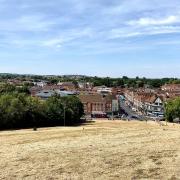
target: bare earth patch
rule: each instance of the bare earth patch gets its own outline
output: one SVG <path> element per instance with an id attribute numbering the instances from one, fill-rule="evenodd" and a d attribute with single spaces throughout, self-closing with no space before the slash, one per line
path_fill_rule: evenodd
<path id="1" fill-rule="evenodd" d="M 89 179 L 117 180 L 122 179 L 154 179 L 173 180 L 180 179 L 180 126 L 176 125 L 168 124 L 168 126 L 160 126 L 152 122 L 138 122 L 110 121 L 100 120 L 78 127 L 63 127 L 39 129 L 36 132 L 31 130 L 10 131 L 0 132 L 0 179 L 11 180 L 28 179 L 41 179 L 45 180 L 54 179 Z"/>

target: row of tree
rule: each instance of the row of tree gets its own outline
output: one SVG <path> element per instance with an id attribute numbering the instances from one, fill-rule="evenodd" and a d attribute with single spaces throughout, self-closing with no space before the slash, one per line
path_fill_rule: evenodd
<path id="1" fill-rule="evenodd" d="M 95 85 L 93 86 L 98 86 L 105 85 L 109 87 L 118 87 L 116 86 L 125 87 L 131 87 L 136 88 L 143 87 L 158 88 L 165 84 L 172 83 L 180 83 L 180 80 L 179 80 L 175 78 L 171 78 L 153 79 L 149 79 L 144 77 L 142 78 L 137 77 L 135 78 L 130 78 L 126 76 L 121 77 L 123 78 L 113 78 L 105 77 L 107 78 L 91 77 L 87 77 L 86 76 L 85 81 L 89 81 L 93 83 Z"/>
<path id="2" fill-rule="evenodd" d="M 11 129 L 22 128 L 39 127 L 50 126 L 69 125 L 73 125 L 81 122 L 80 120 L 84 113 L 83 105 L 77 97 L 66 97 L 54 96 L 45 101 L 40 100 L 36 98 L 20 93 L 5 93 L 0 96 L 0 129 Z"/>
<path id="3" fill-rule="evenodd" d="M 98 86 L 105 85 L 109 87 L 115 87 L 119 86 L 124 87 L 132 87 L 136 88 L 141 87 L 148 86 L 152 88 L 158 88 L 163 85 L 169 83 L 180 83 L 180 79 L 174 78 L 169 78 L 155 79 L 151 79 L 143 77 L 143 78 L 138 77 L 134 78 L 130 78 L 126 76 L 124 76 L 121 78 L 115 78 L 105 77 L 103 78 L 99 77 L 77 76 L 79 77 L 67 76 L 46 76 L 28 75 L 8 74 L 0 74 L 0 81 L 4 81 L 8 79 L 11 79 L 15 78 L 19 80 L 31 80 L 36 81 L 45 80 L 50 83 L 55 84 L 56 84 L 60 81 L 61 82 L 73 82 L 76 86 L 78 81 L 83 81 L 90 82 L 94 84 L 94 86 Z"/>
<path id="4" fill-rule="evenodd" d="M 113 78 L 107 77 L 103 78 L 99 77 L 86 77 L 76 80 L 75 79 L 54 77 L 50 79 L 49 80 L 50 83 L 55 84 L 59 82 L 59 81 L 63 82 L 64 81 L 68 81 L 73 82 L 77 87 L 78 81 L 85 82 L 90 82 L 95 86 L 100 86 L 104 85 L 108 87 L 127 87 L 138 88 L 143 87 L 158 88 L 165 84 L 172 83 L 176 84 L 180 83 L 180 80 L 179 80 L 175 78 L 170 78 L 154 79 L 140 78 L 138 77 L 134 78 L 130 78 L 126 76 L 121 77 L 123 78 Z"/>

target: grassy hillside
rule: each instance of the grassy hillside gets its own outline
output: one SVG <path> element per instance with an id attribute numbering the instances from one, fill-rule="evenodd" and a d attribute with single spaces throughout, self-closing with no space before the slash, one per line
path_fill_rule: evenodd
<path id="1" fill-rule="evenodd" d="M 168 124 L 168 126 L 160 126 L 152 122 L 144 123 L 146 122 L 98 121 L 79 127 L 69 127 L 65 128 L 61 127 L 57 128 L 40 129 L 36 132 L 31 130 L 11 131 L 1 132 L 0 135 L 1 144 L 0 153 L 0 179 L 79 179 L 113 179 L 173 179 L 180 178 L 180 126 L 176 125 Z"/>

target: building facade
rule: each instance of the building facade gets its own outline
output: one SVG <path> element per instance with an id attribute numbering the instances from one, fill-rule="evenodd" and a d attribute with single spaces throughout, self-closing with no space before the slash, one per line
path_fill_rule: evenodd
<path id="1" fill-rule="evenodd" d="M 164 101 L 163 97 L 153 92 L 137 91 L 132 90 L 128 90 L 124 93 L 126 100 L 126 104 L 130 107 L 135 111 L 145 115 L 154 116 L 160 116 L 164 115 Z"/>
<path id="2" fill-rule="evenodd" d="M 92 94 L 88 94 L 84 95 L 79 95 L 79 97 L 84 106 L 85 115 L 86 114 L 98 113 L 101 114 L 108 113 L 112 112 L 112 104 L 113 100 L 117 99 L 115 98 L 116 97 L 111 95 L 105 96 L 103 96 L 99 94 L 95 94 L 91 95 Z"/>

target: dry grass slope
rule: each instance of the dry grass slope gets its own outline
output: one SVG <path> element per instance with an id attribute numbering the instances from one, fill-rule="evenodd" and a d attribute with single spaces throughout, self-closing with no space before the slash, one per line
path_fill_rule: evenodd
<path id="1" fill-rule="evenodd" d="M 33 179 L 83 179 L 101 179 L 105 180 L 134 179 L 166 179 L 173 180 L 180 179 L 180 126 L 176 125 L 160 126 L 152 122 L 144 123 L 146 122 L 100 121 L 95 122 L 80 127 L 54 128 L 39 129 L 36 133 L 31 130 L 25 130 L 6 132 L 0 132 L 0 179 L 8 180 Z"/>

